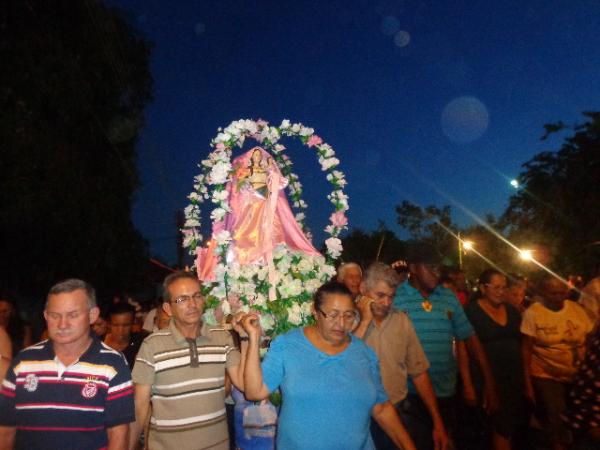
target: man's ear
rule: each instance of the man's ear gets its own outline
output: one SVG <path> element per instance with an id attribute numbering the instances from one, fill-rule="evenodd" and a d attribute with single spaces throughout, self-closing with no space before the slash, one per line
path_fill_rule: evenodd
<path id="1" fill-rule="evenodd" d="M 89 316 L 90 324 L 93 324 L 98 318 L 100 314 L 100 310 L 97 306 L 92 308 L 91 308 L 89 312 Z"/>
<path id="2" fill-rule="evenodd" d="M 172 316 L 171 304 L 168 302 L 163 302 L 162 307 L 162 309 L 166 312 L 169 317 L 173 317 Z"/>

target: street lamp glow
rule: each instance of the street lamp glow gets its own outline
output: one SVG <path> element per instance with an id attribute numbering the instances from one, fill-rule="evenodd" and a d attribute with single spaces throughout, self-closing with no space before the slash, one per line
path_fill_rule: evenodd
<path id="1" fill-rule="evenodd" d="M 525 261 L 531 261 L 533 258 L 533 254 L 532 250 L 520 250 L 519 253 L 520 258 Z"/>
<path id="2" fill-rule="evenodd" d="M 519 185 L 519 183 L 517 179 L 514 179 L 510 181 L 511 186 L 515 188 L 516 189 L 518 189 Z"/>
<path id="3" fill-rule="evenodd" d="M 473 245 L 474 245 L 472 241 L 463 241 L 463 249 L 466 251 L 473 249 Z"/>

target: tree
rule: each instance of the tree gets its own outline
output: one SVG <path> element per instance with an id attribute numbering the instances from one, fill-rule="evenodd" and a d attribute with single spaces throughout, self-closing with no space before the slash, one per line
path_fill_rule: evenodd
<path id="1" fill-rule="evenodd" d="M 0 265 L 5 287 L 24 294 L 41 294 L 54 282 L 63 277 L 76 276 L 88 279 L 106 292 L 124 289 L 135 283 L 145 268 L 147 245 L 132 224 L 130 217 L 133 195 L 138 185 L 135 145 L 143 123 L 143 110 L 151 99 L 152 79 L 149 70 L 150 46 L 125 20 L 121 11 L 94 0 L 68 1 L 29 0 L 25 2 L 11 1 L 0 11 L 0 54 L 5 68 L 0 75 L 0 140 L 2 147 L 2 160 L 0 229 L 3 256 Z"/>
<path id="2" fill-rule="evenodd" d="M 342 239 L 343 245 L 342 261 L 347 262 L 355 262 L 359 264 L 364 268 L 373 262 L 377 260 L 391 264 L 393 262 L 404 257 L 406 249 L 406 243 L 396 237 L 397 236 L 382 223 L 380 223 L 379 229 L 368 233 L 358 228 L 353 229 L 346 237 Z"/>
<path id="3" fill-rule="evenodd" d="M 573 128 L 574 134 L 566 138 L 558 152 L 547 151 L 537 154 L 523 165 L 525 170 L 518 177 L 520 185 L 519 191 L 511 197 L 508 207 L 501 218 L 500 223 L 508 237 L 518 245 L 535 244 L 543 263 L 563 274 L 590 272 L 600 259 L 600 238 L 598 222 L 600 215 L 600 112 L 585 112 L 586 122 Z M 546 133 L 542 139 L 546 139 L 549 134 L 565 129 L 565 125 L 561 122 L 544 126 Z"/>
<path id="4" fill-rule="evenodd" d="M 396 206 L 397 222 L 400 226 L 408 231 L 413 239 L 426 242 L 434 246 L 444 258 L 447 265 L 458 265 L 457 242 L 456 235 L 458 231 L 458 227 L 452 222 L 450 205 L 446 205 L 441 208 L 431 205 L 423 208 L 404 199 L 400 205 Z"/>

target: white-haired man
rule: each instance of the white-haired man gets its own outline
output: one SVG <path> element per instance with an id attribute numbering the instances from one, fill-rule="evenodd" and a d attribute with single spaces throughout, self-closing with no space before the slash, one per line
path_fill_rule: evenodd
<path id="1" fill-rule="evenodd" d="M 337 276 L 337 281 L 344 284 L 351 292 L 356 299 L 360 291 L 360 285 L 362 278 L 362 270 L 359 264 L 352 262 L 342 264 L 338 269 Z"/>

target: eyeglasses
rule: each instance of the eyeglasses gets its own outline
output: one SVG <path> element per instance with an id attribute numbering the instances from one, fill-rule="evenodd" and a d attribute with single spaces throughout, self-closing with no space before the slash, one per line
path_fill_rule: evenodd
<path id="1" fill-rule="evenodd" d="M 328 322 L 334 322 L 340 318 L 341 318 L 344 323 L 354 322 L 357 316 L 355 311 L 340 313 L 339 311 L 335 311 L 330 313 L 325 313 L 322 309 L 318 308 L 317 309 Z"/>
<path id="2" fill-rule="evenodd" d="M 182 295 L 172 300 L 171 303 L 174 303 L 180 305 L 184 304 L 188 302 L 193 299 L 195 301 L 199 302 L 204 300 L 204 296 L 199 291 L 191 296 L 187 295 Z"/>

